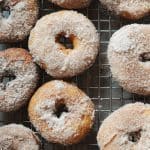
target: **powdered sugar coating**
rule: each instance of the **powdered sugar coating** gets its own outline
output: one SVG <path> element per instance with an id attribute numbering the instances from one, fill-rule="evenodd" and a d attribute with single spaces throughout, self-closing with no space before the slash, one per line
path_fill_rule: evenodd
<path id="1" fill-rule="evenodd" d="M 103 150 L 146 150 L 150 149 L 150 105 L 148 104 L 139 103 L 135 103 L 133 104 L 128 104 L 119 109 L 114 112 L 108 117 L 105 119 L 100 128 L 98 132 L 97 138 L 98 144 L 101 148 Z M 135 132 L 140 132 L 139 135 L 139 139 L 135 142 L 131 141 L 129 137 L 130 133 L 134 133 Z"/>
<path id="2" fill-rule="evenodd" d="M 35 89 L 37 85 L 38 77 L 37 69 L 36 65 L 32 62 L 32 59 L 30 55 L 26 50 L 17 48 L 12 48 L 4 51 L 0 51 L 0 98 L 0 111 L 6 112 L 11 111 L 13 111 L 20 108 L 22 106 L 28 101 Z M 2 81 L 3 76 L 15 76 L 15 79 L 9 82 L 5 85 Z"/>
<path id="3" fill-rule="evenodd" d="M 114 78 L 119 82 L 121 86 L 130 92 L 136 93 L 138 94 L 149 95 L 150 93 L 150 61 L 148 60 L 144 62 L 140 60 L 142 55 L 145 54 L 149 55 L 150 51 L 149 46 L 150 48 L 150 25 L 145 25 L 131 24 L 133 25 L 128 25 L 122 28 L 115 33 L 113 35 L 110 40 L 110 42 L 108 48 L 108 57 L 111 68 L 112 73 Z M 147 56 L 147 59 L 149 59 L 149 56 Z"/>
<path id="4" fill-rule="evenodd" d="M 126 52 L 131 49 L 134 49 L 135 48 L 137 43 L 135 45 L 134 43 L 134 39 L 130 38 L 130 32 L 128 32 L 128 28 L 124 28 L 123 30 L 116 31 L 113 35 L 113 36 L 110 40 L 110 44 L 114 51 L 118 52 L 123 51 L 121 52 Z M 136 25 L 134 25 L 133 28 L 135 30 L 134 28 L 136 28 Z"/>
<path id="5" fill-rule="evenodd" d="M 90 4 L 91 0 L 48 0 L 51 2 L 58 5 L 59 6 L 64 8 L 73 9 L 81 8 L 86 7 Z"/>
<path id="6" fill-rule="evenodd" d="M 57 82 L 57 80 L 53 82 L 55 82 L 55 85 L 56 89 L 61 89 L 65 88 L 64 84 L 61 82 Z"/>
<path id="7" fill-rule="evenodd" d="M 93 24 L 84 16 L 74 11 L 60 11 L 43 17 L 38 21 L 35 27 L 31 32 L 29 40 L 29 48 L 35 62 L 37 62 L 40 66 L 46 70 L 46 72 L 52 76 L 59 78 L 70 77 L 74 76 L 82 72 L 86 69 L 90 67 L 94 62 L 98 53 L 99 42 L 99 38 L 96 30 Z M 55 38 L 59 34 L 63 32 L 67 34 L 65 35 L 68 36 L 73 35 L 74 41 L 74 49 L 72 50 L 68 49 L 64 49 L 61 44 L 57 43 Z M 69 52 L 66 54 L 67 50 Z M 40 40 L 43 39 L 45 40 Z"/>
<path id="8" fill-rule="evenodd" d="M 37 19 L 38 15 L 38 9 L 37 0 L 4 0 L 0 1 L 0 8 L 5 8 L 10 9 L 10 14 L 8 18 L 3 17 L 2 12 L 0 12 L 0 42 L 16 42 L 25 39 L 29 34 L 31 29 L 35 23 Z"/>
<path id="9" fill-rule="evenodd" d="M 31 130 L 27 128 L 22 125 L 12 124 L 8 124 L 10 125 L 7 125 L 0 127 L 0 149 L 3 150 L 40 150 L 40 142 L 37 136 Z"/>
<path id="10" fill-rule="evenodd" d="M 51 142 L 63 144 L 71 144 L 79 142 L 89 131 L 91 128 L 93 124 L 94 114 L 94 107 L 92 102 L 88 96 L 87 96 L 81 91 L 76 87 L 72 85 L 62 81 L 55 80 L 47 83 L 40 88 L 38 90 L 34 95 L 31 100 L 29 106 L 29 116 L 31 121 L 36 128 L 36 129 L 40 131 L 40 132 L 44 138 Z M 60 104 L 65 104 L 68 109 L 68 112 L 62 112 L 61 116 L 57 117 L 55 114 L 56 110 L 56 106 Z M 63 88 L 60 89 L 56 84 L 63 85 Z"/>
<path id="11" fill-rule="evenodd" d="M 132 19 L 137 19 L 141 18 L 145 15 L 149 13 L 150 13 L 150 1 L 148 0 L 100 0 L 100 1 L 103 5 L 107 6 L 108 9 L 112 11 L 116 12 L 116 14 L 121 16 L 125 18 Z"/>

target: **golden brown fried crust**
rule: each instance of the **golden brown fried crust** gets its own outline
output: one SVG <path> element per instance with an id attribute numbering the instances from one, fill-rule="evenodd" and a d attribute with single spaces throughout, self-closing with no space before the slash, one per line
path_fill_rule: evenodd
<path id="1" fill-rule="evenodd" d="M 58 0 L 48 0 L 51 2 L 61 7 L 69 9 L 76 9 L 81 8 L 88 7 L 91 2 L 91 0 L 66 0 L 62 1 Z"/>
<path id="2" fill-rule="evenodd" d="M 1 51 L 0 52 L 0 57 L 3 57 L 7 59 L 11 62 L 11 61 L 15 61 L 22 60 L 23 58 L 25 64 L 26 63 L 30 63 L 32 60 L 32 56 L 25 50 L 21 48 L 11 48 Z"/>

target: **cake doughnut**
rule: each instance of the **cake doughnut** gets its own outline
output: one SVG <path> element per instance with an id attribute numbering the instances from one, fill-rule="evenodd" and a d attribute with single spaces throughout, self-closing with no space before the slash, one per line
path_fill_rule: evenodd
<path id="1" fill-rule="evenodd" d="M 14 124 L 10 124 L 8 125 L 7 125 L 0 127 L 0 149 L 3 150 L 40 150 L 40 143 L 39 138 L 35 135 L 33 131 L 26 127 L 22 125 Z"/>
<path id="2" fill-rule="evenodd" d="M 51 2 L 61 7 L 69 9 L 74 9 L 83 8 L 89 6 L 89 5 L 91 1 L 92 0 L 62 0 L 64 1 L 60 0 L 48 0 Z"/>
<path id="3" fill-rule="evenodd" d="M 31 32 L 29 39 L 29 48 L 35 62 L 37 63 L 50 75 L 57 78 L 62 78 L 71 77 L 76 75 L 82 72 L 90 67 L 95 61 L 97 54 L 98 54 L 99 40 L 98 34 L 93 24 L 84 16 L 80 14 L 75 11 L 60 11 L 45 16 L 37 22 L 36 26 Z M 67 48 L 59 42 L 59 38 L 63 36 L 71 40 L 73 44 L 73 49 Z"/>
<path id="4" fill-rule="evenodd" d="M 0 0 L 0 42 L 6 42 L 10 43 L 13 42 L 17 42 L 25 39 L 29 34 L 31 29 L 35 23 L 37 19 L 38 15 L 38 7 L 37 0 Z"/>
<path id="5" fill-rule="evenodd" d="M 130 92 L 139 94 L 144 95 L 150 95 L 150 25 L 138 24 L 131 24 L 133 25 L 128 25 L 123 27 L 115 33 L 113 35 L 110 40 L 110 42 L 108 48 L 108 57 L 111 68 L 112 73 L 114 78 L 118 81 L 123 88 Z"/>
<path id="6" fill-rule="evenodd" d="M 37 85 L 38 78 L 38 74 L 36 65 L 32 62 L 32 58 L 30 54 L 25 50 L 20 48 L 12 48 L 2 51 L 0 51 L 0 111 L 4 112 L 8 112 L 13 111 L 18 109 L 22 106 L 29 100 L 35 89 Z M 9 80 L 11 76 L 12 80 L 8 82 L 7 83 L 9 77 Z"/>
<path id="7" fill-rule="evenodd" d="M 128 104 L 119 109 L 111 114 L 110 116 L 105 119 L 100 128 L 98 132 L 97 139 L 99 147 L 100 145 L 101 150 L 149 150 L 150 148 L 150 105 L 148 104 L 139 103 L 135 103 L 133 104 Z"/>
<path id="8" fill-rule="evenodd" d="M 33 96 L 29 104 L 28 111 L 30 120 L 36 128 L 47 141 L 60 144 L 67 145 L 74 144 L 78 142 L 82 139 L 84 138 L 91 128 L 93 124 L 94 116 L 94 106 L 92 102 L 89 97 L 75 86 L 71 84 L 62 81 L 56 80 L 47 83 L 40 87 Z"/>
<path id="9" fill-rule="evenodd" d="M 127 19 L 135 20 L 139 19 L 143 17 L 147 14 L 150 14 L 150 1 L 148 0 L 100 0 L 101 3 L 106 6 L 109 10 L 114 12 L 118 15 Z"/>

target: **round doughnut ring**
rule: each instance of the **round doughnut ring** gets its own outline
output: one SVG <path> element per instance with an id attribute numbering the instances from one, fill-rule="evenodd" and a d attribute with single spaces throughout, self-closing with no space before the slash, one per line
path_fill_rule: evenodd
<path id="1" fill-rule="evenodd" d="M 33 131 L 27 128 L 22 125 L 12 124 L 8 124 L 10 125 L 7 125 L 0 127 L 0 149 L 3 150 L 40 150 L 40 143 L 39 138 L 35 135 Z"/>
<path id="2" fill-rule="evenodd" d="M 35 62 L 36 62 L 44 69 L 45 69 L 48 74 L 54 77 L 61 78 L 71 77 L 76 75 L 82 72 L 90 67 L 95 61 L 96 57 L 98 53 L 99 41 L 99 37 L 97 32 L 94 26 L 91 21 L 81 14 L 74 11 L 58 11 L 60 12 L 53 13 L 49 15 L 44 16 L 43 18 L 39 20 L 34 28 L 31 32 L 29 40 L 29 48 Z M 71 40 L 73 44 L 73 48 L 67 48 L 59 41 L 62 36 Z"/>
<path id="3" fill-rule="evenodd" d="M 29 111 L 29 116 L 30 120 L 43 137 L 50 142 L 58 143 L 66 145 L 71 144 L 77 143 L 78 142 L 85 137 L 91 128 L 93 124 L 94 116 L 94 106 L 92 102 L 89 97 L 75 86 L 62 81 L 55 80 L 45 84 L 37 90 L 37 91 L 33 96 L 29 104 L 28 113 Z"/>
<path id="4" fill-rule="evenodd" d="M 36 65 L 32 62 L 32 58 L 30 54 L 25 50 L 20 48 L 13 48 L 2 51 L 0 51 L 0 111 L 6 112 L 13 111 L 18 109 L 22 106 L 29 100 L 35 89 L 37 85 L 38 77 L 37 69 Z"/>
<path id="5" fill-rule="evenodd" d="M 136 103 L 132 104 L 128 104 L 119 109 L 111 114 L 110 116 L 105 119 L 100 128 L 97 137 L 98 145 L 100 146 L 101 150 L 149 150 L 150 146 L 150 105 L 148 104 L 139 103 Z"/>
<path id="6" fill-rule="evenodd" d="M 150 95 L 150 25 L 134 24 L 130 25 L 128 25 L 123 27 L 115 33 L 113 35 L 110 40 L 110 42 L 108 48 L 108 57 L 111 68 L 112 73 L 114 78 L 118 81 L 123 88 L 130 92 L 139 94 L 144 95 Z"/>
<path id="7" fill-rule="evenodd" d="M 0 42 L 9 42 L 7 43 L 13 42 L 17 42 L 23 40 L 29 35 L 30 31 L 35 23 L 37 19 L 38 15 L 38 7 L 37 0 L 0 0 Z"/>

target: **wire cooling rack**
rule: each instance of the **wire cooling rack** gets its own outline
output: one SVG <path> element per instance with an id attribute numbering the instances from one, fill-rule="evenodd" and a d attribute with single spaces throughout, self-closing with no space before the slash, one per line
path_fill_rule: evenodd
<path id="1" fill-rule="evenodd" d="M 91 98 L 95 105 L 96 112 L 95 115 L 95 122 L 93 127 L 91 131 L 85 139 L 78 144 L 71 146 L 65 147 L 60 145 L 49 143 L 42 138 L 38 133 L 42 143 L 42 149 L 47 150 L 98 150 L 96 139 L 97 132 L 102 121 L 112 112 L 120 107 L 125 104 L 130 103 L 137 101 L 141 101 L 146 103 L 150 103 L 150 97 L 144 97 L 129 93 L 121 88 L 116 81 L 113 80 L 110 70 L 107 58 L 107 46 L 110 38 L 112 34 L 122 26 L 127 24 L 136 23 L 134 22 L 128 21 L 112 15 L 106 9 L 102 7 L 98 0 L 93 0 L 93 1 L 89 8 L 77 10 L 87 16 L 95 25 L 99 33 L 101 39 L 100 44 L 100 49 L 99 54 L 95 63 L 91 68 L 82 74 L 76 77 L 72 78 L 67 81 L 71 82 L 75 82 L 78 86 L 80 88 L 86 92 Z M 12 123 L 21 123 L 35 131 L 31 123 L 29 122 L 27 112 L 27 106 L 16 112 L 6 113 L 0 113 L 0 124 L 1 126 L 5 124 Z M 47 14 L 57 11 L 62 9 L 55 6 L 46 0 L 40 0 L 40 17 Z M 23 41 L 23 42 L 15 44 L 0 44 L 0 49 L 2 50 L 9 47 L 19 47 L 28 48 L 27 44 L 27 40 Z M 47 75 L 42 69 L 40 73 L 41 74 L 41 78 L 39 86 L 44 83 L 53 79 Z M 145 18 L 136 22 L 137 23 L 141 23 L 150 24 L 150 17 L 145 17 Z M 10 80 L 10 77 L 6 77 L 6 80 Z"/>

